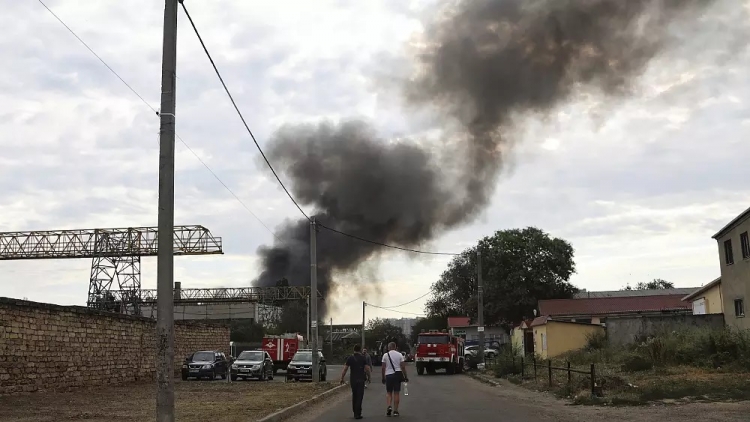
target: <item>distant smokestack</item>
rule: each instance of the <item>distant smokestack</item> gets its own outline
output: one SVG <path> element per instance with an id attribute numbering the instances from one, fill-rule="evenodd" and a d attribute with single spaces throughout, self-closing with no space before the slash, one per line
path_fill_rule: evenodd
<path id="1" fill-rule="evenodd" d="M 375 241 L 416 248 L 445 231 L 473 221 L 487 206 L 495 189 L 496 180 L 514 144 L 514 117 L 528 113 L 543 114 L 568 101 L 578 88 L 593 89 L 611 97 L 628 93 L 632 81 L 667 43 L 667 23 L 688 16 L 713 2 L 706 0 L 493 0 L 470 0 L 448 4 L 438 18 L 426 24 L 424 46 L 414 57 L 421 73 L 405 84 L 405 95 L 410 105 L 432 107 L 445 116 L 446 139 L 443 145 L 424 146 L 413 142 L 380 140 L 374 129 L 362 122 L 285 125 L 271 139 L 269 156 L 290 184 L 297 201 L 314 210 L 315 218 L 326 226 Z M 255 285 L 272 286 L 284 276 L 293 286 L 309 283 L 309 225 L 305 219 L 283 225 L 273 246 L 260 248 L 263 270 Z M 336 281 L 343 284 L 362 261 L 384 250 L 378 246 L 324 231 L 318 237 L 318 285 L 326 297 Z"/>

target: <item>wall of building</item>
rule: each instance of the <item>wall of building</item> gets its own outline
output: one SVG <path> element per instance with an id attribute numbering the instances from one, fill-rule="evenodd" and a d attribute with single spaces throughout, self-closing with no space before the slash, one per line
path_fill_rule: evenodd
<path id="1" fill-rule="evenodd" d="M 750 232 L 750 218 L 748 218 L 723 236 L 717 239 L 717 245 L 719 252 L 719 261 L 721 270 L 722 292 L 725 320 L 728 325 L 743 329 L 750 329 L 750 284 L 750 259 L 743 259 L 740 241 L 740 234 L 744 232 Z M 732 241 L 734 264 L 726 265 L 726 256 L 724 248 L 724 242 L 729 239 Z M 745 307 L 745 316 L 735 316 L 735 299 L 742 299 Z"/>
<path id="2" fill-rule="evenodd" d="M 511 339 L 512 346 L 514 352 L 520 356 L 524 356 L 524 331 L 521 327 L 517 327 L 512 330 Z"/>
<path id="3" fill-rule="evenodd" d="M 690 303 L 703 299 L 705 303 L 705 314 L 719 314 L 724 313 L 723 306 L 722 294 L 721 289 L 721 282 L 708 290 L 702 294 L 692 299 Z"/>
<path id="4" fill-rule="evenodd" d="M 5 298 L 0 298 L 0 394 L 115 384 L 154 379 L 156 347 L 155 321 L 148 318 L 128 316 L 97 311 L 88 308 L 52 305 Z M 219 350 L 229 353 L 229 327 L 225 325 L 178 321 L 175 325 L 175 373 L 177 374 L 185 357 L 196 350 Z"/>
<path id="5" fill-rule="evenodd" d="M 546 359 L 548 355 L 547 352 L 548 343 L 547 336 L 547 325 L 541 325 L 533 327 L 534 339 L 534 347 L 535 355 L 537 355 L 544 359 Z"/>
<path id="6" fill-rule="evenodd" d="M 623 345 L 631 343 L 637 338 L 646 335 L 655 335 L 665 331 L 669 332 L 689 328 L 699 328 L 703 327 L 713 329 L 722 329 L 724 326 L 724 315 L 720 314 L 706 314 L 702 315 L 671 315 L 643 317 L 611 318 L 607 320 L 606 327 L 608 340 L 611 345 Z"/>
<path id="7" fill-rule="evenodd" d="M 597 334 L 604 334 L 605 330 L 601 325 L 571 323 L 550 321 L 546 323 L 548 339 L 547 340 L 547 352 L 545 357 L 553 358 L 568 352 L 581 349 L 586 346 L 590 336 Z"/>

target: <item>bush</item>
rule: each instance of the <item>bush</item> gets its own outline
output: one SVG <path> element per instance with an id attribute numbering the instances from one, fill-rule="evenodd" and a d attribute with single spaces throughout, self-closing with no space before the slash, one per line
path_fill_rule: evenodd
<path id="1" fill-rule="evenodd" d="M 607 348 L 608 342 L 606 332 L 598 332 L 591 334 L 586 335 L 587 342 L 585 349 L 586 351 L 601 350 Z"/>
<path id="2" fill-rule="evenodd" d="M 517 360 L 508 358 L 499 360 L 495 369 L 495 376 L 499 378 L 500 377 L 504 377 L 510 375 L 517 375 L 521 374 L 521 364 L 520 359 Z"/>
<path id="3" fill-rule="evenodd" d="M 638 354 L 630 354 L 625 357 L 621 366 L 621 370 L 625 372 L 633 372 L 644 371 L 649 370 L 653 368 L 653 363 L 644 357 Z"/>

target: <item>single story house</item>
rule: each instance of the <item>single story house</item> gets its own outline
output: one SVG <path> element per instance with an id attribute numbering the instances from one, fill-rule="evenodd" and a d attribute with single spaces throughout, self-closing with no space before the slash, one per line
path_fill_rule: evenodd
<path id="1" fill-rule="evenodd" d="M 685 294 L 665 294 L 663 295 L 629 296 L 609 297 L 598 297 L 571 299 L 562 299 L 542 300 L 538 301 L 539 315 L 551 317 L 558 321 L 565 320 L 572 322 L 581 322 L 589 324 L 606 324 L 606 318 L 674 314 L 692 314 L 691 305 L 683 300 Z"/>
<path id="2" fill-rule="evenodd" d="M 530 355 L 534 353 L 534 342 L 533 331 L 531 326 L 533 319 L 525 320 L 511 330 L 511 336 L 514 353 L 522 356 L 525 355 Z"/>
<path id="3" fill-rule="evenodd" d="M 448 317 L 448 325 L 449 331 L 452 335 L 462 337 L 470 344 L 478 341 L 479 338 L 478 325 L 471 323 L 471 319 L 468 317 Z M 487 325 L 484 327 L 485 343 L 499 345 L 505 344 L 509 342 L 509 334 L 501 327 Z"/>
<path id="4" fill-rule="evenodd" d="M 604 334 L 605 330 L 604 326 L 589 323 L 573 322 L 566 320 L 556 320 L 549 316 L 541 316 L 534 319 L 530 325 L 533 334 L 535 354 L 544 359 L 552 358 L 574 350 L 584 348 L 590 336 L 598 334 Z"/>
<path id="5" fill-rule="evenodd" d="M 691 304 L 693 315 L 714 314 L 724 314 L 722 291 L 721 290 L 721 277 L 719 277 L 714 280 L 699 288 L 682 299 L 684 301 Z"/>

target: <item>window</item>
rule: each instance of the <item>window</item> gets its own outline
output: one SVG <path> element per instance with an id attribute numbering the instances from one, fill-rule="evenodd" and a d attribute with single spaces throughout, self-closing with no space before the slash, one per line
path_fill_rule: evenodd
<path id="1" fill-rule="evenodd" d="M 729 239 L 724 242 L 725 261 L 726 265 L 731 265 L 734 263 L 732 246 L 731 239 Z"/>
<path id="2" fill-rule="evenodd" d="M 742 254 L 743 259 L 745 259 L 750 258 L 750 240 L 748 236 L 748 232 L 743 232 L 740 236 L 740 238 Z"/>
<path id="3" fill-rule="evenodd" d="M 542 350 L 547 350 L 547 339 L 546 334 L 542 333 L 541 335 L 542 345 Z"/>
<path id="4" fill-rule="evenodd" d="M 734 301 L 735 315 L 737 317 L 743 317 L 745 316 L 744 309 L 744 300 L 742 299 L 735 299 Z"/>

